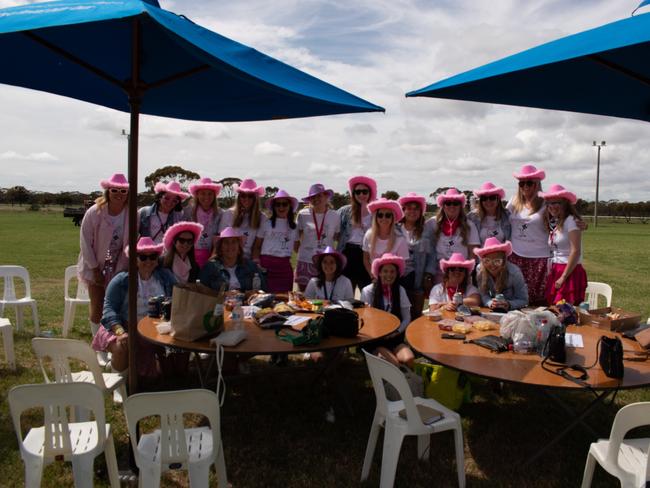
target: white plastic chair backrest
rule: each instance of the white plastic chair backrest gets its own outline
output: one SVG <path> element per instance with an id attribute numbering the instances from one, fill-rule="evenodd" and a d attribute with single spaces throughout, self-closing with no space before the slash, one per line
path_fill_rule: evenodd
<path id="1" fill-rule="evenodd" d="M 72 373 L 70 366 L 70 358 L 83 362 L 92 374 L 95 384 L 104 391 L 106 389 L 101 368 L 98 363 L 96 354 L 90 346 L 84 341 L 72 339 L 46 338 L 37 337 L 32 339 L 32 347 L 38 359 L 46 383 L 51 382 L 44 364 L 44 359 L 49 358 L 55 374 L 54 381 L 57 383 L 69 383 L 73 382 Z"/>
<path id="2" fill-rule="evenodd" d="M 613 423 L 609 441 L 607 456 L 607 462 L 614 466 L 618 466 L 619 448 L 627 432 L 632 429 L 641 426 L 650 425 L 650 402 L 639 402 L 627 405 L 619 410 L 616 415 Z M 646 467 L 646 480 L 650 480 L 650 454 Z"/>
<path id="3" fill-rule="evenodd" d="M 14 428 L 18 437 L 21 453 L 24 449 L 20 418 L 23 412 L 28 409 L 37 408 L 42 408 L 44 415 L 44 436 L 43 457 L 50 457 L 73 454 L 69 435 L 68 412 L 68 407 L 79 406 L 92 411 L 96 425 L 96 430 L 98 443 L 93 446 L 89 446 L 88 453 L 97 454 L 102 451 L 106 438 L 104 403 L 103 393 L 95 385 L 88 383 L 82 383 L 54 384 L 33 384 L 16 386 L 9 391 L 8 398 Z"/>
<path id="4" fill-rule="evenodd" d="M 598 296 L 603 295 L 606 299 L 606 306 L 609 307 L 611 306 L 612 298 L 612 290 L 611 286 L 605 283 L 597 282 L 588 282 L 586 290 L 586 297 L 589 304 L 590 309 L 594 309 L 598 308 Z"/>
<path id="5" fill-rule="evenodd" d="M 72 265 L 67 267 L 65 271 L 64 284 L 64 294 L 65 298 L 75 298 L 81 300 L 87 300 L 89 299 L 87 286 L 82 282 L 78 280 L 77 276 L 77 272 L 78 268 L 77 265 Z M 69 291 L 70 283 L 72 279 L 77 279 L 77 291 L 75 297 L 71 296 Z"/>
<path id="6" fill-rule="evenodd" d="M 17 300 L 15 288 L 14 278 L 19 278 L 24 282 L 25 290 L 25 297 L 31 298 L 31 287 L 29 275 L 27 269 L 21 266 L 9 265 L 0 266 L 0 277 L 4 278 L 4 285 L 3 300 Z"/>
<path id="7" fill-rule="evenodd" d="M 160 455 L 161 465 L 187 462 L 189 458 L 185 438 L 183 413 L 202 414 L 208 419 L 213 437 L 213 448 L 216 452 L 220 445 L 220 417 L 218 396 L 214 392 L 203 389 L 195 389 L 166 392 L 160 392 L 136 394 L 128 397 L 124 404 L 125 414 L 136 460 L 140 457 L 137 447 L 137 429 L 136 424 L 143 418 L 156 416 L 160 418 Z"/>
<path id="8" fill-rule="evenodd" d="M 389 411 L 388 406 L 389 401 L 386 396 L 383 380 L 391 384 L 398 392 L 404 404 L 409 425 L 419 428 L 424 426 L 420 416 L 417 411 L 411 390 L 403 373 L 394 365 L 382 359 L 363 350 L 365 355 L 369 371 L 373 384 L 377 401 L 377 408 L 382 415 L 387 416 Z"/>

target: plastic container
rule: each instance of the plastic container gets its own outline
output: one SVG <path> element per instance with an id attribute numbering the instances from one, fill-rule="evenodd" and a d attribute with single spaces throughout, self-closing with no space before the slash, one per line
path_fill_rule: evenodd
<path id="1" fill-rule="evenodd" d="M 243 330 L 244 326 L 243 323 L 244 317 L 243 308 L 241 302 L 237 301 L 234 306 L 231 313 L 232 330 Z"/>
<path id="2" fill-rule="evenodd" d="M 536 351 L 536 344 L 532 341 L 521 340 L 513 343 L 513 352 L 520 354 L 534 354 Z"/>

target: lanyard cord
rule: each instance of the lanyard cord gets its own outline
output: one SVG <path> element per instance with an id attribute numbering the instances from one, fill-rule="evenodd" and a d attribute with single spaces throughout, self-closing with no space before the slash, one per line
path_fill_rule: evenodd
<path id="1" fill-rule="evenodd" d="M 318 243 L 320 243 L 322 234 L 323 234 L 324 226 L 326 218 L 327 210 L 323 213 L 323 217 L 319 228 L 316 217 L 316 214 L 314 210 L 312 210 L 312 216 L 315 228 Z"/>

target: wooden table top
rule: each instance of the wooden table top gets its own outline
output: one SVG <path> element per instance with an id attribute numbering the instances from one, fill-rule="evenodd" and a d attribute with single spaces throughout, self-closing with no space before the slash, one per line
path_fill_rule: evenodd
<path id="1" fill-rule="evenodd" d="M 584 388 L 573 382 L 541 368 L 541 356 L 535 354 L 517 354 L 512 352 L 494 353 L 483 347 L 458 340 L 442 339 L 438 324 L 423 316 L 412 322 L 406 330 L 406 338 L 411 347 L 435 362 L 457 370 L 492 379 L 549 388 Z M 594 389 L 603 390 L 618 388 L 636 388 L 650 385 L 650 360 L 644 361 L 624 361 L 625 372 L 622 382 L 607 377 L 597 363 L 593 368 L 588 370 L 589 377 L 587 381 Z M 597 341 L 603 335 L 613 337 L 621 335 L 586 325 L 568 327 L 567 332 L 581 334 L 585 348 L 575 348 L 567 347 L 567 364 L 577 364 L 583 366 L 590 366 L 595 362 Z M 624 350 L 641 351 L 642 349 L 636 341 L 622 338 Z M 491 334 L 498 335 L 498 330 L 482 332 L 473 329 L 467 336 L 468 340 Z M 454 313 L 444 311 L 447 318 L 453 318 Z M 576 371 L 568 371 L 576 375 Z"/>
<path id="2" fill-rule="evenodd" d="M 399 319 L 390 313 L 370 307 L 355 309 L 363 321 L 363 325 L 356 338 L 329 337 L 321 340 L 321 344 L 306 346 L 295 346 L 277 338 L 273 329 L 263 329 L 248 319 L 244 320 L 244 325 L 248 338 L 236 346 L 223 348 L 228 353 L 255 354 L 295 353 L 319 351 L 360 345 L 370 341 L 384 337 L 399 329 Z M 158 345 L 171 346 L 189 351 L 215 353 L 215 347 L 209 339 L 190 342 L 177 340 L 169 334 L 165 335 L 158 334 L 155 325 L 161 320 L 145 317 L 138 324 L 138 332 L 145 340 Z M 225 330 L 229 330 L 232 326 L 229 319 L 225 321 Z"/>

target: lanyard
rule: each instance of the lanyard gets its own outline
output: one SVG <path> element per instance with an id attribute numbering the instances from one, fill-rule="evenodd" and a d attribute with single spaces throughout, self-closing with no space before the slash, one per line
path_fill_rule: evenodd
<path id="1" fill-rule="evenodd" d="M 324 226 L 327 213 L 327 209 L 323 214 L 323 217 L 321 222 L 320 229 L 317 222 L 316 215 L 315 211 L 312 210 L 312 216 L 315 228 L 318 243 L 320 244 L 322 233 L 323 235 Z"/>
<path id="2" fill-rule="evenodd" d="M 156 216 L 160 224 L 160 228 L 157 233 L 153 236 L 152 235 L 152 240 L 156 241 L 155 240 L 156 238 L 162 231 L 163 235 L 165 231 L 166 231 L 170 221 L 171 217 L 171 211 L 168 215 L 166 222 L 163 224 L 157 209 L 156 212 Z"/>
<path id="3" fill-rule="evenodd" d="M 325 299 L 330 301 L 331 303 L 336 283 L 337 279 L 332 283 L 332 287 L 328 297 L 327 288 L 327 282 L 323 282 L 323 287 L 324 291 Z"/>
<path id="4" fill-rule="evenodd" d="M 384 310 L 390 312 L 392 311 L 392 291 L 390 286 L 386 285 L 382 285 L 382 292 L 384 304 Z"/>

